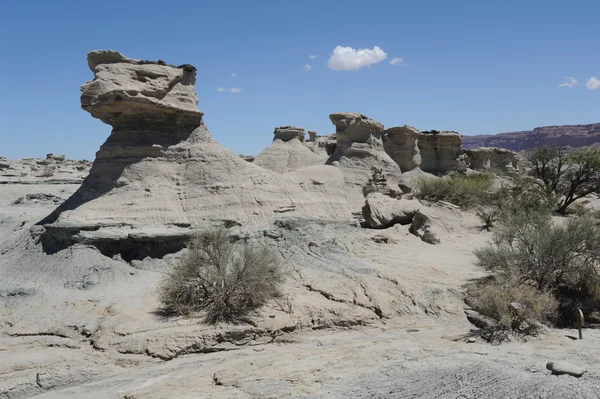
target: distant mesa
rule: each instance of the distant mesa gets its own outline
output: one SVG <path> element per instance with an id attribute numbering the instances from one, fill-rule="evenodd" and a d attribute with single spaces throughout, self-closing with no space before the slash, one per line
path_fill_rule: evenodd
<path id="1" fill-rule="evenodd" d="M 539 127 L 529 131 L 522 131 L 489 135 L 476 135 L 463 137 L 463 145 L 466 149 L 470 149 L 480 147 L 494 147 L 503 148 L 517 152 L 545 145 L 557 145 L 575 148 L 587 146 L 600 147 L 600 122 L 595 124 L 579 125 L 568 125 Z"/>

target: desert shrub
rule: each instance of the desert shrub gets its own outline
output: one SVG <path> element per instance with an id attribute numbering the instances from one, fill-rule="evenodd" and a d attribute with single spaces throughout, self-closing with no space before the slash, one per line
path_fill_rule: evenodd
<path id="1" fill-rule="evenodd" d="M 490 196 L 490 192 L 494 179 L 494 175 L 485 173 L 487 174 L 482 174 L 462 175 L 454 174 L 435 179 L 430 178 L 418 180 L 416 194 L 417 198 L 435 202 L 440 201 L 446 201 L 464 208 L 469 208 L 486 203 Z"/>
<path id="2" fill-rule="evenodd" d="M 476 215 L 481 221 L 484 225 L 484 228 L 488 229 L 488 230 L 492 228 L 496 222 L 498 216 L 499 210 L 498 206 L 491 205 L 486 206 L 479 206 L 476 211 Z"/>
<path id="3" fill-rule="evenodd" d="M 584 204 L 580 202 L 575 202 L 577 203 L 573 203 L 570 207 L 566 209 L 565 214 L 568 215 L 585 216 L 588 214 L 592 215 L 592 212 L 587 209 Z"/>
<path id="4" fill-rule="evenodd" d="M 548 323 L 555 319 L 558 308 L 558 302 L 552 293 L 540 290 L 528 284 L 522 284 L 510 277 L 506 278 L 503 276 L 499 278 L 493 278 L 472 286 L 467 291 L 467 301 L 474 310 L 497 321 L 497 325 L 493 327 L 493 331 L 488 331 L 493 339 L 501 340 L 509 334 L 535 334 L 542 323 Z"/>
<path id="5" fill-rule="evenodd" d="M 207 231 L 196 236 L 188 244 L 189 251 L 175 266 L 162 282 L 159 288 L 159 299 L 166 311 L 184 315 L 199 311 L 206 311 L 206 322 L 233 321 L 237 320 L 246 313 L 261 306 L 269 299 L 279 294 L 279 288 L 285 277 L 283 269 L 276 252 L 268 246 L 254 246 L 246 243 L 240 244 L 231 242 L 226 230 L 221 228 Z"/>
<path id="6" fill-rule="evenodd" d="M 45 165 L 40 176 L 43 177 L 51 177 L 55 175 L 55 169 L 53 166 L 49 165 Z"/>
<path id="7" fill-rule="evenodd" d="M 560 314 L 562 322 L 572 319 L 572 313 L 578 307 L 589 311 L 600 305 L 600 229 L 590 217 L 574 217 L 561 224 L 553 223 L 550 214 L 542 209 L 534 207 L 529 208 L 512 204 L 517 211 L 509 214 L 505 208 L 493 235 L 492 244 L 475 251 L 478 263 L 484 269 L 495 273 L 498 278 L 508 279 L 509 275 L 519 288 L 531 286 L 542 292 L 551 292 L 559 302 Z"/>

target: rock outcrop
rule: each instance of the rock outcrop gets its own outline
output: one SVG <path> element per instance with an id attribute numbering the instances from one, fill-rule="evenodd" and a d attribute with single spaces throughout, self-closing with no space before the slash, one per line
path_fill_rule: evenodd
<path id="1" fill-rule="evenodd" d="M 78 191 L 50 215 L 39 223 L 45 227 L 43 241 L 46 251 L 53 252 L 76 243 L 92 244 L 108 257 L 119 253 L 124 259 L 140 259 L 147 256 L 159 256 L 181 249 L 187 237 L 199 228 L 234 221 L 243 227 L 252 229 L 271 224 L 278 215 L 285 212 L 289 216 L 335 220 L 352 220 L 346 201 L 344 182 L 340 170 L 320 165 L 318 185 L 308 173 L 285 177 L 246 161 L 236 154 L 224 148 L 214 140 L 203 122 L 195 91 L 195 68 L 190 65 L 175 66 L 160 62 L 133 60 L 113 51 L 93 51 L 88 56 L 90 68 L 94 73 L 94 80 L 82 85 L 82 108 L 113 127 L 112 133 L 100 149 L 89 174 Z"/>
<path id="2" fill-rule="evenodd" d="M 304 142 L 306 133 L 304 129 L 300 127 L 290 126 L 282 126 L 275 128 L 274 134 L 274 140 L 278 140 L 278 139 L 282 141 L 287 142 L 294 139 L 298 139 L 299 141 Z"/>
<path id="3" fill-rule="evenodd" d="M 308 166 L 317 165 L 324 165 L 326 157 L 318 155 L 312 151 L 304 144 L 305 133 L 303 128 L 286 126 L 276 128 L 274 132 L 274 139 L 272 144 L 255 157 L 253 162 L 257 165 L 278 173 L 285 173 Z"/>
<path id="4" fill-rule="evenodd" d="M 421 169 L 426 172 L 434 174 L 444 174 L 450 171 L 456 170 L 459 165 L 458 158 L 462 152 L 461 143 L 461 136 L 455 132 L 445 132 L 422 132 L 418 139 L 418 147 L 420 151 L 421 159 Z"/>
<path id="5" fill-rule="evenodd" d="M 400 198 L 403 193 L 402 189 L 397 185 L 395 187 L 389 184 L 385 175 L 381 169 L 374 167 L 372 169 L 372 177 L 363 188 L 363 194 L 365 198 L 371 193 L 377 192 L 390 197 L 395 198 Z"/>
<path id="6" fill-rule="evenodd" d="M 404 225 L 410 225 L 409 232 L 418 237 L 424 242 L 435 245 L 441 243 L 441 238 L 459 227 L 461 223 L 461 218 L 459 209 L 451 204 L 441 203 L 435 206 L 426 206 L 414 199 L 395 199 L 380 193 L 372 193 L 367 196 L 362 212 L 366 227 L 377 229 L 385 229 L 397 224 Z"/>
<path id="7" fill-rule="evenodd" d="M 464 148 L 469 149 L 480 147 L 495 147 L 504 148 L 516 152 L 533 148 L 545 145 L 555 145 L 566 146 L 574 148 L 586 146 L 600 146 L 600 123 L 584 125 L 568 125 L 539 127 L 529 131 L 522 131 L 489 135 L 476 135 L 463 137 L 463 144 Z"/>
<path id="8" fill-rule="evenodd" d="M 504 171 L 517 169 L 519 160 L 515 152 L 502 148 L 478 148 L 465 150 L 466 160 L 467 163 L 470 168 L 476 170 L 500 170 Z"/>
<path id="9" fill-rule="evenodd" d="M 386 130 L 383 141 L 385 150 L 390 156 L 401 168 L 402 172 L 407 172 L 419 168 L 423 171 L 437 175 L 444 174 L 459 169 L 459 157 L 462 151 L 461 144 L 461 136 L 455 132 L 440 132 L 436 131 L 426 132 L 422 132 L 415 128 L 406 126 L 393 127 Z"/>
<path id="10" fill-rule="evenodd" d="M 408 126 L 401 126 L 387 129 L 383 138 L 384 149 L 399 166 L 403 173 L 414 169 L 420 167 L 421 163 L 421 157 L 419 148 L 417 143 L 418 139 L 422 134 L 416 128 Z"/>
<path id="11" fill-rule="evenodd" d="M 328 159 L 326 163 L 339 167 L 343 174 L 348 188 L 348 197 L 353 207 L 361 207 L 364 201 L 362 190 L 372 176 L 372 168 L 377 167 L 384 173 L 391 185 L 401 174 L 399 166 L 385 151 L 383 147 L 382 135 L 385 127 L 380 123 L 359 113 L 332 113 L 329 118 L 336 127 L 336 145 L 335 150 Z"/>

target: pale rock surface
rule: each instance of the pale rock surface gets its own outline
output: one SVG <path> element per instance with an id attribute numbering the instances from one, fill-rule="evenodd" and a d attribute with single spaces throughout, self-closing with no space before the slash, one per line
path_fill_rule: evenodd
<path id="1" fill-rule="evenodd" d="M 506 171 L 518 169 L 518 158 L 516 152 L 501 148 L 491 148 L 484 147 L 465 150 L 467 164 L 471 169 L 483 171 L 492 169 Z"/>
<path id="2" fill-rule="evenodd" d="M 372 193 L 367 196 L 362 210 L 362 214 L 368 227 L 376 229 L 386 229 L 396 224 L 405 225 L 410 225 L 409 232 L 419 237 L 422 241 L 432 244 L 439 244 L 443 238 L 452 233 L 456 233 L 462 223 L 459 207 L 443 202 L 428 206 L 414 199 L 397 199 L 378 193 Z"/>
<path id="3" fill-rule="evenodd" d="M 380 168 L 392 185 L 398 180 L 401 174 L 400 167 L 385 151 L 383 147 L 382 135 L 384 130 L 382 124 L 359 113 L 346 112 L 348 113 L 332 113 L 329 118 L 336 127 L 336 147 L 326 163 L 339 167 L 343 174 L 348 190 L 348 198 L 353 209 L 361 207 L 364 201 L 362 190 L 372 176 L 371 169 L 375 167 Z"/>
<path id="4" fill-rule="evenodd" d="M 420 167 L 421 163 L 421 156 L 417 141 L 422 134 L 416 128 L 409 126 L 400 126 L 386 129 L 383 139 L 384 149 L 399 166 L 403 173 L 414 169 Z"/>
<path id="5" fill-rule="evenodd" d="M 411 223 L 415 215 L 423 206 L 418 200 L 395 199 L 380 193 L 372 193 L 367 196 L 363 210 L 363 216 L 367 224 L 371 228 L 388 228 L 395 224 L 407 225 Z"/>
<path id="6" fill-rule="evenodd" d="M 565 374 L 570 375 L 576 377 L 581 377 L 586 371 L 585 369 L 576 365 L 563 361 L 559 361 L 555 362 L 547 362 L 546 368 L 551 371 L 555 375 L 561 375 Z"/>
<path id="7" fill-rule="evenodd" d="M 293 139 L 297 139 L 302 142 L 304 142 L 306 133 L 304 128 L 292 126 L 282 126 L 275 128 L 274 134 L 274 140 L 278 139 L 285 142 L 289 141 Z"/>
<path id="8" fill-rule="evenodd" d="M 280 127 L 275 129 L 273 143 L 254 158 L 254 164 L 278 173 L 284 173 L 308 166 L 325 164 L 324 157 L 318 155 L 312 151 L 304 144 L 304 129 L 292 127 Z"/>
<path id="9" fill-rule="evenodd" d="M 461 136 L 455 132 L 447 132 L 430 133 L 422 132 L 418 139 L 418 145 L 421 156 L 421 169 L 426 172 L 434 174 L 444 174 L 456 170 L 459 165 L 458 158 L 462 152 L 461 145 Z"/>

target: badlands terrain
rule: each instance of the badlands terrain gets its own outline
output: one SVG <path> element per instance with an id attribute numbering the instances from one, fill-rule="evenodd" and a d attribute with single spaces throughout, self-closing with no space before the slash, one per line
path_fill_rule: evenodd
<path id="1" fill-rule="evenodd" d="M 387 127 L 357 112 L 337 112 L 329 115 L 335 134 L 322 136 L 291 125 L 275 128 L 273 144 L 255 157 L 242 157 L 216 143 L 203 121 L 195 91 L 195 67 L 132 59 L 113 51 L 92 51 L 87 58 L 94 79 L 82 86 L 81 108 L 113 128 L 92 164 L 51 154 L 44 159 L 0 160 L 0 398 L 459 398 L 598 398 L 600 394 L 600 329 L 585 329 L 582 341 L 572 329 L 548 329 L 538 336 L 491 345 L 466 318 L 463 287 L 486 274 L 474 264 L 473 250 L 484 245 L 491 237 L 474 215 L 449 203 L 427 204 L 410 198 L 415 180 L 454 172 L 499 171 L 507 176 L 518 171 L 520 161 L 514 152 L 499 148 L 463 148 L 461 135 L 455 132 L 422 132 L 410 126 Z M 223 225 L 235 240 L 266 244 L 278 250 L 289 273 L 281 295 L 237 324 L 206 325 L 201 318 L 169 317 L 161 312 L 156 290 L 160 281 L 185 250 L 185 241 L 197 232 Z M 566 361 L 587 370 L 582 376 L 552 375 L 545 364 Z"/>

